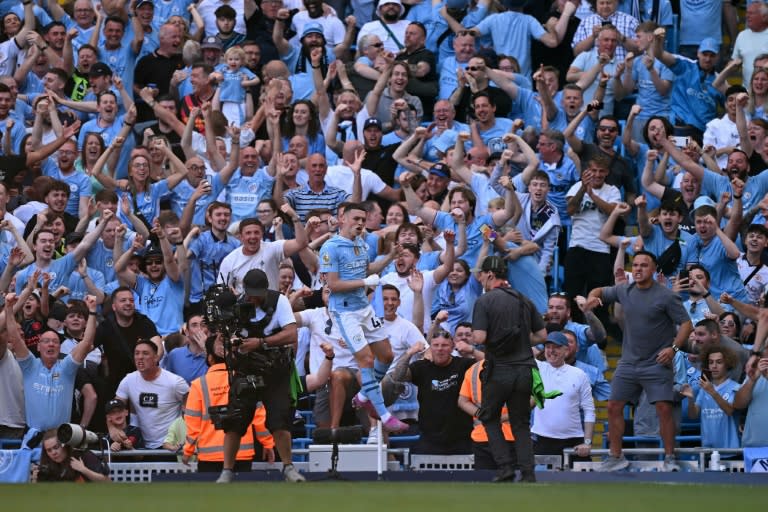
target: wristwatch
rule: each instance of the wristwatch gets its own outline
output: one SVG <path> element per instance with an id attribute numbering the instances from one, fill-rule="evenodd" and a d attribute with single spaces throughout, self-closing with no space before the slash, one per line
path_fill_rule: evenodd
<path id="1" fill-rule="evenodd" d="M 675 345 L 674 346 L 674 342 L 671 347 L 675 353 L 681 352 L 680 351 L 681 349 Z"/>
<path id="2" fill-rule="evenodd" d="M 590 446 L 592 445 L 592 439 L 588 438 L 584 438 L 583 443 L 584 444 Z"/>

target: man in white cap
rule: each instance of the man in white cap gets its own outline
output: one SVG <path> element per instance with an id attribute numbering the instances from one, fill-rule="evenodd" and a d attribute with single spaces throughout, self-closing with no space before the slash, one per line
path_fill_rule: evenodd
<path id="1" fill-rule="evenodd" d="M 401 19 L 405 12 L 405 10 L 400 0 L 381 0 L 378 5 L 376 12 L 379 19 L 367 23 L 363 25 L 358 34 L 357 44 L 360 45 L 360 41 L 363 36 L 371 34 L 377 35 L 384 44 L 384 50 L 394 53 L 397 53 L 405 47 L 405 32 L 410 22 L 406 20 Z"/>

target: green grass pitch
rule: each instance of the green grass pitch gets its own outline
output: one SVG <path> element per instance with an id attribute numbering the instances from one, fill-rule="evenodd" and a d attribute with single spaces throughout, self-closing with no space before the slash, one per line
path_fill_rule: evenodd
<path id="1" fill-rule="evenodd" d="M 436 512 L 479 512 L 483 510 L 506 511 L 631 512 L 703 510 L 757 510 L 766 504 L 766 487 L 663 484 L 534 484 L 530 485 L 512 484 L 456 483 L 319 482 L 296 485 L 281 483 L 244 482 L 224 486 L 206 483 L 184 483 L 124 484 L 87 485 L 83 484 L 0 485 L 2 510 L 10 512 L 32 510 L 98 512 L 178 512 L 236 512 L 254 510 L 289 512 L 399 512 L 403 511 Z"/>

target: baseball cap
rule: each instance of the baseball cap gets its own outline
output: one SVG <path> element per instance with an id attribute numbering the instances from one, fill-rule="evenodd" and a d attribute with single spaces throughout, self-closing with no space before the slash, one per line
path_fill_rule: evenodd
<path id="1" fill-rule="evenodd" d="M 708 37 L 709 38 L 704 38 L 701 42 L 699 46 L 698 51 L 703 53 L 706 52 L 715 53 L 715 54 L 719 53 L 720 45 L 714 38 Z"/>
<path id="2" fill-rule="evenodd" d="M 707 196 L 699 196 L 694 202 L 694 211 L 700 207 L 705 206 L 716 207 L 714 200 Z"/>
<path id="3" fill-rule="evenodd" d="M 382 130 L 382 125 L 380 121 L 376 118 L 371 117 L 373 118 L 368 118 L 364 123 L 363 129 L 365 130 L 371 127 L 374 127 L 380 129 L 378 130 Z"/>
<path id="4" fill-rule="evenodd" d="M 221 51 L 224 48 L 219 38 L 215 36 L 207 36 L 203 41 L 200 47 L 202 49 L 216 49 Z"/>
<path id="5" fill-rule="evenodd" d="M 142 6 L 148 4 L 154 7 L 154 3 L 150 0 L 138 0 L 135 7 L 137 9 Z"/>
<path id="6" fill-rule="evenodd" d="M 569 344 L 567 337 L 563 333 L 559 331 L 553 331 L 548 334 L 546 339 L 546 343 L 553 343 L 557 345 L 567 347 Z"/>
<path id="7" fill-rule="evenodd" d="M 478 268 L 472 269 L 472 272 L 483 272 L 490 271 L 498 275 L 507 273 L 507 265 L 504 259 L 498 256 L 487 256 L 483 261 L 479 269 Z"/>
<path id="8" fill-rule="evenodd" d="M 111 399 L 105 406 L 105 413 L 109 413 L 118 410 L 123 410 L 127 409 L 126 404 L 122 400 L 116 399 Z"/>
<path id="9" fill-rule="evenodd" d="M 161 248 L 155 245 L 153 245 L 148 248 L 144 254 L 143 259 L 145 262 L 150 259 L 156 258 L 163 259 L 163 254 Z"/>
<path id="10" fill-rule="evenodd" d="M 89 74 L 90 77 L 108 76 L 112 76 L 113 72 L 111 68 L 104 62 L 97 62 L 91 66 Z"/>
<path id="11" fill-rule="evenodd" d="M 243 288 L 248 296 L 265 298 L 269 283 L 266 275 L 261 269 L 251 269 L 246 274 L 243 280 Z"/>
<path id="12" fill-rule="evenodd" d="M 310 22 L 305 25 L 301 35 L 302 39 L 308 35 L 312 33 L 316 33 L 324 36 L 323 28 L 321 24 L 317 22 Z"/>
<path id="13" fill-rule="evenodd" d="M 447 165 L 442 163 L 436 163 L 429 169 L 429 173 L 443 178 L 450 178 L 450 171 Z"/>

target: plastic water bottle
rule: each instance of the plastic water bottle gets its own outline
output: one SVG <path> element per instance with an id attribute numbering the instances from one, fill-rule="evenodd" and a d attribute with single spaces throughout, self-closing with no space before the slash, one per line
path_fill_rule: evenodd
<path id="1" fill-rule="evenodd" d="M 720 471 L 720 455 L 719 451 L 716 450 L 711 453 L 711 455 L 709 463 L 709 467 L 710 471 Z"/>

